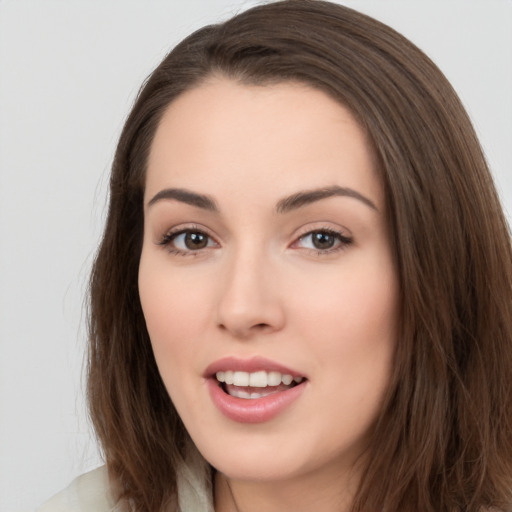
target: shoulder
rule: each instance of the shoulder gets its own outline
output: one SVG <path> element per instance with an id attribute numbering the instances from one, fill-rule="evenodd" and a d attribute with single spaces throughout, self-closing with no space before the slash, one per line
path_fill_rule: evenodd
<path id="1" fill-rule="evenodd" d="M 51 498 L 39 508 L 35 512 L 116 512 L 120 511 L 111 495 L 108 474 L 106 466 L 101 467 L 77 477 L 68 487 Z"/>
<path id="2" fill-rule="evenodd" d="M 36 512 L 124 512 L 126 507 L 116 502 L 112 496 L 108 474 L 106 466 L 102 466 L 92 471 L 84 474 L 75 479 L 69 486 L 42 505 Z M 189 511 L 200 512 L 214 512 L 212 485 L 212 470 L 208 463 L 204 460 L 195 447 L 190 447 L 186 459 L 177 469 L 178 503 L 178 510 L 185 512 Z"/>

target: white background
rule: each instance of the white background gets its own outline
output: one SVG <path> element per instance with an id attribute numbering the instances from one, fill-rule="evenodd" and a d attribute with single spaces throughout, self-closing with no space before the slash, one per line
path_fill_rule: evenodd
<path id="1" fill-rule="evenodd" d="M 83 357 L 85 342 L 83 307 L 87 278 L 105 214 L 108 172 L 119 130 L 142 81 L 173 45 L 193 30 L 226 17 L 255 3 L 232 0 L 33 0 L 0 0 L 0 512 L 28 511 L 70 482 L 73 477 L 101 463 L 86 417 L 82 391 Z M 395 27 L 430 55 L 450 79 L 470 112 L 493 170 L 507 211 L 512 211 L 512 0 L 353 0 L 344 2 Z"/>

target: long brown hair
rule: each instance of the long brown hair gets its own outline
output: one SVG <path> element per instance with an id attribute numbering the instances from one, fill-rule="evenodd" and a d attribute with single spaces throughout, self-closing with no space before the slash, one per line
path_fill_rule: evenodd
<path id="1" fill-rule="evenodd" d="M 144 85 L 122 131 L 112 169 L 109 210 L 105 231 L 93 269 L 90 286 L 90 339 L 88 392 L 91 414 L 112 479 L 118 484 L 120 497 L 129 499 L 137 511 L 176 510 L 176 467 L 182 458 L 187 435 L 158 374 L 138 297 L 137 276 L 142 241 L 144 176 L 149 148 L 162 114 L 171 101 L 215 73 L 243 83 L 260 85 L 291 80 L 315 86 L 351 109 L 372 140 L 385 188 L 401 293 L 401 320 L 391 382 L 366 456 L 367 463 L 353 505 L 353 511 L 382 512 L 512 510 L 512 263 L 509 233 L 482 151 L 470 122 L 455 92 L 437 67 L 409 41 L 382 23 L 345 7 L 316 0 L 287 0 L 255 7 L 222 24 L 201 29 L 184 40 L 163 60 Z"/>

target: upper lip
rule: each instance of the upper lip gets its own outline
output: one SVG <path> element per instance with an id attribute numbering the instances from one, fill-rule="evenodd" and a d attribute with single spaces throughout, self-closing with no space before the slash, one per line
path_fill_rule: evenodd
<path id="1" fill-rule="evenodd" d="M 231 356 L 222 358 L 210 364 L 206 369 L 204 373 L 204 377 L 209 378 L 213 377 L 218 371 L 242 371 L 250 373 L 260 371 L 276 371 L 282 374 L 287 374 L 293 377 L 305 377 L 305 375 L 281 364 L 263 357 L 257 356 L 246 359 L 244 359 Z"/>

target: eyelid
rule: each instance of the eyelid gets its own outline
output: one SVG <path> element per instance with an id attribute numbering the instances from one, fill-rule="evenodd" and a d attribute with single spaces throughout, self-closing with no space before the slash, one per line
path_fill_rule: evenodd
<path id="1" fill-rule="evenodd" d="M 316 226 L 309 225 L 305 226 L 294 235 L 294 240 L 290 246 L 293 249 L 302 250 L 312 252 L 318 255 L 328 255 L 345 249 L 353 243 L 353 236 L 349 233 L 345 233 L 349 231 L 340 227 L 326 226 L 324 223 Z M 316 233 L 326 233 L 332 235 L 337 238 L 337 244 L 333 247 L 324 249 L 307 247 L 298 247 L 299 243 L 307 237 Z"/>
<path id="2" fill-rule="evenodd" d="M 353 238 L 348 229 L 337 226 L 327 225 L 324 223 L 316 225 L 313 222 L 297 230 L 293 236 L 293 240 L 289 247 L 295 250 L 307 251 L 319 255 L 327 255 L 344 249 L 353 243 Z M 155 244 L 163 247 L 173 254 L 185 256 L 198 256 L 212 249 L 220 248 L 220 244 L 217 239 L 208 228 L 194 223 L 195 224 L 180 224 L 169 229 L 155 241 Z M 207 237 L 208 241 L 205 247 L 195 248 L 180 248 L 173 245 L 173 242 L 177 237 L 187 233 L 200 233 Z M 311 247 L 301 247 L 301 243 L 306 237 L 311 236 L 316 233 L 325 233 L 331 235 L 336 238 L 334 246 L 325 248 Z"/>
<path id="3" fill-rule="evenodd" d="M 163 247 L 173 254 L 185 256 L 197 256 L 204 252 L 220 246 L 219 242 L 217 240 L 206 227 L 195 224 L 183 224 L 174 227 L 168 230 L 162 235 L 159 238 L 155 243 L 158 245 Z M 182 249 L 172 246 L 172 242 L 179 236 L 188 233 L 200 233 L 205 235 L 208 239 L 214 243 L 216 247 L 212 246 L 208 244 L 206 247 L 197 249 Z"/>
<path id="4" fill-rule="evenodd" d="M 306 235 L 314 232 L 323 231 L 330 232 L 335 234 L 339 234 L 346 238 L 353 238 L 352 232 L 347 228 L 341 225 L 332 223 L 328 221 L 318 221 L 316 222 L 309 222 L 296 229 L 292 236 L 293 239 L 296 240 Z"/>

